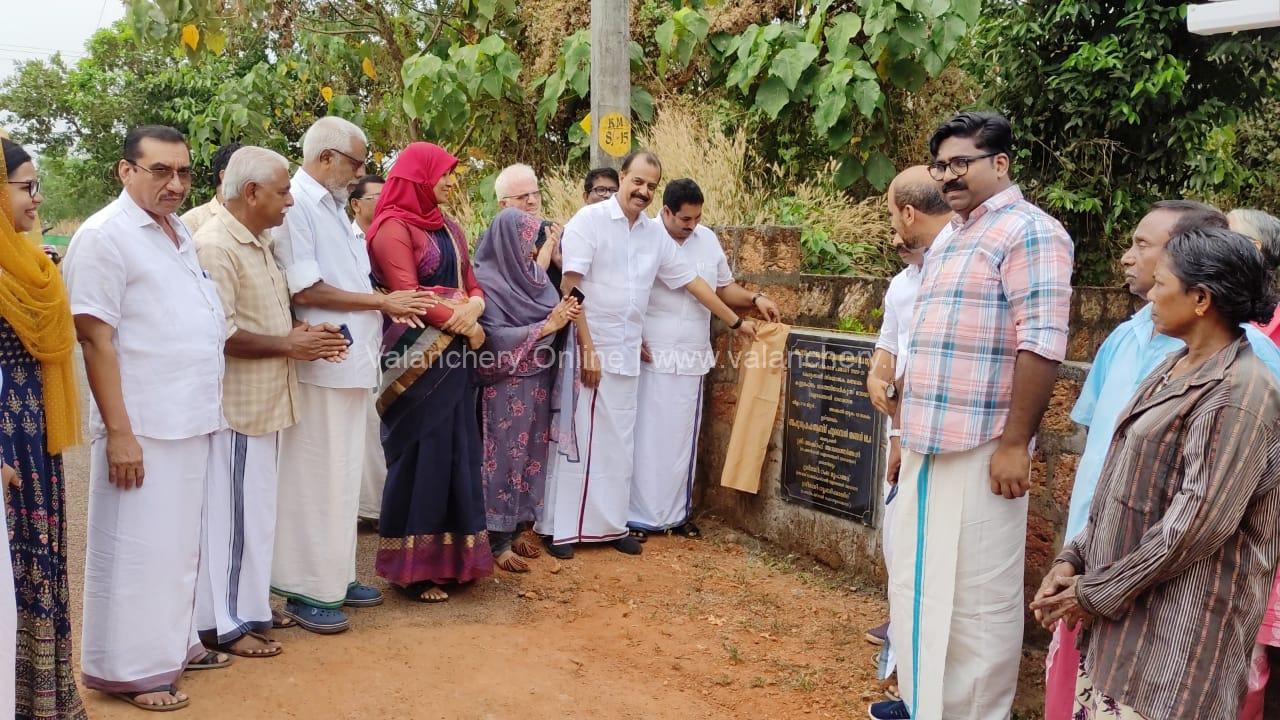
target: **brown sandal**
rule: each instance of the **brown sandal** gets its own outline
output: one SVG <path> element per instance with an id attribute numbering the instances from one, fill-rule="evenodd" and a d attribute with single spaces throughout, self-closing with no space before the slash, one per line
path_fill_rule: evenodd
<path id="1" fill-rule="evenodd" d="M 150 690 L 133 693 L 126 692 L 114 693 L 108 693 L 113 697 L 122 700 L 139 709 L 154 712 L 168 712 L 182 709 L 190 705 L 190 699 L 186 698 L 170 704 L 141 703 L 137 698 L 144 695 L 166 692 L 176 699 L 177 688 L 173 685 L 165 685 Z"/>
<path id="2" fill-rule="evenodd" d="M 512 542 L 511 549 L 515 554 L 525 558 L 531 559 L 540 557 L 542 553 L 538 543 L 525 534 L 521 534 Z"/>
<path id="3" fill-rule="evenodd" d="M 265 658 L 277 656 L 284 650 L 281 644 L 258 632 L 248 631 L 243 637 L 250 637 L 267 644 L 266 648 L 258 652 L 234 649 L 234 645 L 238 640 L 223 645 L 218 648 L 220 652 L 244 658 Z"/>
<path id="4" fill-rule="evenodd" d="M 508 549 L 495 558 L 495 564 L 504 571 L 515 573 L 526 573 L 530 571 L 529 565 L 517 554 L 512 549 Z"/>

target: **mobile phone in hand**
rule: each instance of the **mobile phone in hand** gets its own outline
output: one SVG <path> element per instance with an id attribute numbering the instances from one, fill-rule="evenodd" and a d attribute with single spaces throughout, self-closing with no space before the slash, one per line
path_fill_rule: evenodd
<path id="1" fill-rule="evenodd" d="M 577 302 L 581 305 L 585 304 L 585 294 L 581 291 L 579 287 L 575 286 L 570 291 L 569 296 L 577 300 Z"/>
<path id="2" fill-rule="evenodd" d="M 339 332 L 342 334 L 346 341 L 348 346 L 350 346 L 354 344 L 353 336 L 352 335 L 347 324 L 343 323 L 339 328 Z"/>

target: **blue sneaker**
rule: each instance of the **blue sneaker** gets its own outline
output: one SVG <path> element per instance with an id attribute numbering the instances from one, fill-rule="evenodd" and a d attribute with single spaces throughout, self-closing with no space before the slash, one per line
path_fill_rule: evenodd
<path id="1" fill-rule="evenodd" d="M 345 614 L 339 609 L 322 608 L 313 606 L 294 599 L 290 599 L 286 602 L 282 614 L 295 620 L 303 629 L 320 634 L 333 634 L 342 632 L 349 629 L 349 623 Z"/>
<path id="2" fill-rule="evenodd" d="M 347 607 L 365 608 L 378 606 L 383 603 L 383 594 L 375 588 L 357 582 L 350 585 L 347 591 L 343 605 Z"/>
<path id="3" fill-rule="evenodd" d="M 893 700 L 874 703 L 869 707 L 869 717 L 873 720 L 910 720 L 911 716 L 905 703 L 899 700 Z"/>

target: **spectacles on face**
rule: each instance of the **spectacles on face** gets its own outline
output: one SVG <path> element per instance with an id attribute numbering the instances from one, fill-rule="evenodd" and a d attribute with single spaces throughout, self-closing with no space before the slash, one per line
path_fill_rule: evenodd
<path id="1" fill-rule="evenodd" d="M 541 200 L 541 194 L 540 190 L 536 190 L 518 195 L 505 196 L 499 199 L 508 200 L 514 200 L 523 203 L 533 199 Z"/>
<path id="2" fill-rule="evenodd" d="M 342 151 L 335 148 L 329 148 L 330 151 L 336 153 L 344 158 L 353 165 L 353 169 L 357 170 L 365 166 L 368 162 L 368 160 L 360 160 Z"/>
<path id="3" fill-rule="evenodd" d="M 982 155 L 967 157 L 959 157 L 953 158 L 946 162 L 935 162 L 928 165 L 929 174 L 935 181 L 941 181 L 945 179 L 948 168 L 954 176 L 961 177 L 967 174 L 970 164 L 978 160 L 993 157 L 1002 153 L 996 152 L 991 152 Z"/>
<path id="4" fill-rule="evenodd" d="M 616 194 L 618 190 L 616 187 L 606 186 L 595 186 L 590 190 L 590 194 L 595 197 L 602 199 L 607 199 Z"/>
<path id="5" fill-rule="evenodd" d="M 25 189 L 31 199 L 34 199 L 40 192 L 41 185 L 39 180 L 32 180 L 30 181 L 8 181 L 8 184 L 26 188 Z"/>
<path id="6" fill-rule="evenodd" d="M 380 197 L 380 193 L 375 194 L 367 195 L 359 197 L 353 197 L 352 200 L 355 201 L 376 201 Z"/>
<path id="7" fill-rule="evenodd" d="M 167 183 L 175 177 L 184 185 L 190 185 L 193 179 L 193 172 L 190 167 L 178 168 L 172 168 L 163 164 L 146 167 L 141 165 L 134 161 L 126 159 L 125 161 L 136 169 L 143 171 L 151 175 L 157 180 L 161 180 Z"/>

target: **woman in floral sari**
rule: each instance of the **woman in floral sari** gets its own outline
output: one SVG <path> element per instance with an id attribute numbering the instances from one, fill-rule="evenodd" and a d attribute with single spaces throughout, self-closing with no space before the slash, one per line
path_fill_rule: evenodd
<path id="1" fill-rule="evenodd" d="M 476 253 L 476 275 L 485 292 L 486 308 L 480 321 L 487 339 L 477 367 L 482 389 L 483 462 L 481 472 L 485 487 L 487 526 L 495 562 L 509 572 L 528 572 L 529 566 L 523 559 L 539 556 L 538 543 L 517 534 L 541 517 L 552 419 L 552 399 L 562 329 L 578 317 L 580 309 L 575 298 L 562 299 L 546 273 L 556 244 L 554 240 L 538 245 L 543 226 L 537 218 L 513 208 L 501 211 L 481 239 Z"/>
<path id="2" fill-rule="evenodd" d="M 0 365 L 4 378 L 0 408 L 0 460 L 16 469 L 22 484 L 10 492 L 7 505 L 9 542 L 17 600 L 16 716 L 22 718 L 85 718 L 86 714 L 76 686 L 73 667 L 66 552 L 66 536 L 62 452 L 80 441 L 79 410 L 73 366 L 74 334 L 69 302 L 59 271 L 45 253 L 20 234 L 32 229 L 41 197 L 32 159 L 18 146 L 3 140 L 5 162 L 0 200 Z"/>
<path id="3" fill-rule="evenodd" d="M 425 329 L 387 323 L 384 336 L 383 374 L 378 405 L 383 422 L 383 443 L 388 469 L 379 527 L 381 540 L 376 559 L 377 573 L 421 602 L 442 602 L 449 598 L 440 585 L 466 582 L 491 574 L 493 564 L 486 531 L 483 490 L 479 474 L 481 453 L 474 384 L 467 354 L 484 342 L 484 332 L 477 321 L 485 307 L 484 293 L 475 279 L 462 229 L 438 207 L 455 183 L 453 172 L 458 160 L 436 145 L 420 142 L 409 145 L 399 156 L 382 190 L 367 237 L 374 278 L 387 291 L 422 289 L 435 292 L 440 302 L 423 317 Z"/>

